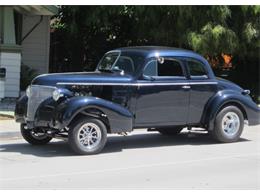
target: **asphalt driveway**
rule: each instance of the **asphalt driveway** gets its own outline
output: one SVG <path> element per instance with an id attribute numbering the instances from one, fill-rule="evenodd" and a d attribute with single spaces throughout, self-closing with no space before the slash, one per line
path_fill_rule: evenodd
<path id="1" fill-rule="evenodd" d="M 260 189 L 260 126 L 250 127 L 246 126 L 240 142 L 228 144 L 220 144 L 210 139 L 209 135 L 199 131 L 185 131 L 178 136 L 170 137 L 163 136 L 155 132 L 149 132 L 138 130 L 126 136 L 113 135 L 109 137 L 108 142 L 103 152 L 99 155 L 85 156 L 77 156 L 71 151 L 66 142 L 62 141 L 56 140 L 44 146 L 32 146 L 26 143 L 19 135 L 19 125 L 11 121 L 0 121 L 0 138 L 1 142 L 0 149 L 0 189 Z"/>

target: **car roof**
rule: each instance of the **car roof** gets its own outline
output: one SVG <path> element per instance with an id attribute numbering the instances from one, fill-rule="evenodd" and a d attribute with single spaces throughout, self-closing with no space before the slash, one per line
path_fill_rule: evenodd
<path id="1" fill-rule="evenodd" d="M 147 51 L 160 50 L 160 51 L 165 50 L 186 50 L 184 49 L 177 48 L 173 47 L 161 46 L 132 46 L 128 47 L 122 47 L 117 49 L 124 51 L 129 50 Z"/>
<path id="2" fill-rule="evenodd" d="M 186 57 L 190 57 L 198 59 L 204 62 L 205 62 L 205 59 L 200 55 L 190 50 L 186 50 L 186 49 L 172 47 L 160 46 L 134 46 L 130 47 L 124 47 L 116 49 L 114 50 L 118 50 L 122 52 L 137 52 L 142 54 L 146 56 L 147 57 L 157 57 L 158 55 L 161 56 L 175 56 Z"/>
<path id="3" fill-rule="evenodd" d="M 158 46 L 134 46 L 130 47 L 124 47 L 120 48 L 110 51 L 111 52 L 115 51 L 119 51 L 123 53 L 125 52 L 129 52 L 138 53 L 145 56 L 147 58 L 149 58 L 161 56 L 167 56 L 172 57 L 170 56 L 180 57 L 184 57 L 196 59 L 202 62 L 206 67 L 208 71 L 209 75 L 210 78 L 214 78 L 214 74 L 212 71 L 208 62 L 205 58 L 198 54 L 192 51 L 184 49 L 172 47 Z"/>
<path id="4" fill-rule="evenodd" d="M 184 51 L 188 52 L 192 52 L 191 51 L 179 48 L 172 47 L 160 46 L 133 46 L 129 47 L 122 47 L 115 50 L 117 50 L 128 52 L 132 51 L 145 53 L 160 52 L 175 52 L 180 51 L 184 52 Z"/>

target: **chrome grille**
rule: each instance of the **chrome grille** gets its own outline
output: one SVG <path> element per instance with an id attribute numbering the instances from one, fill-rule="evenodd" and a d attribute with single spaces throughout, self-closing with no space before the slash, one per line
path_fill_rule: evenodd
<path id="1" fill-rule="evenodd" d="M 35 85 L 31 85 L 30 88 L 30 95 L 28 98 L 27 118 L 28 121 L 34 121 L 36 111 L 39 106 L 43 101 L 52 96 L 53 91 L 57 88 L 49 86 Z"/>

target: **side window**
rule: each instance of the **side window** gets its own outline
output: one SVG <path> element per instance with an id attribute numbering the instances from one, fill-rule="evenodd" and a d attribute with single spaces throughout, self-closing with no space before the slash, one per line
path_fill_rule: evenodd
<path id="1" fill-rule="evenodd" d="M 178 61 L 174 60 L 171 60 L 165 59 L 163 63 L 158 63 L 158 76 L 184 76 L 181 65 Z"/>
<path id="2" fill-rule="evenodd" d="M 183 71 L 181 65 L 178 61 L 169 59 L 164 59 L 160 64 L 157 60 L 149 61 L 144 70 L 144 75 L 151 76 L 164 76 L 166 77 L 179 76 L 183 77 L 184 76 Z"/>
<path id="3" fill-rule="evenodd" d="M 153 60 L 149 62 L 148 63 L 145 68 L 143 74 L 147 76 L 156 76 L 158 75 L 157 70 L 157 61 L 155 60 Z"/>
<path id="4" fill-rule="evenodd" d="M 200 62 L 193 60 L 187 60 L 188 67 L 191 78 L 194 77 L 194 78 L 199 77 L 201 77 L 208 78 L 207 73 L 205 69 L 203 64 Z"/>
<path id="5" fill-rule="evenodd" d="M 123 70 L 127 73 L 131 73 L 130 74 L 134 72 L 134 67 L 133 60 L 130 58 L 126 56 L 120 56 L 118 60 L 114 66 L 113 69 L 122 70 Z"/>

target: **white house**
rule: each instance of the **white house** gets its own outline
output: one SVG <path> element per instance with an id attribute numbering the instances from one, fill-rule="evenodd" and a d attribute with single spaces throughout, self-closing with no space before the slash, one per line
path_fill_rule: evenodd
<path id="1" fill-rule="evenodd" d="M 52 15 L 57 14 L 58 10 L 57 6 L 24 5 L 19 6 L 0 6 L 0 68 L 6 68 L 6 74 L 5 83 L 0 86 L 0 93 L 4 94 L 4 97 L 19 97 L 20 76 L 21 64 L 26 65 L 34 69 L 39 73 L 44 73 L 48 72 L 49 62 L 50 33 L 50 19 Z"/>

